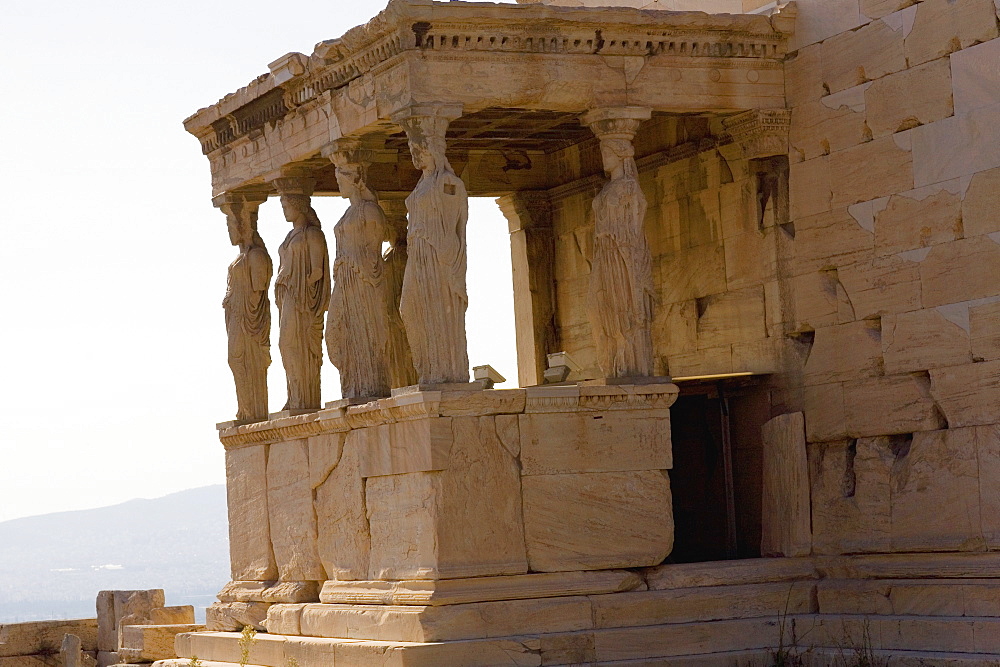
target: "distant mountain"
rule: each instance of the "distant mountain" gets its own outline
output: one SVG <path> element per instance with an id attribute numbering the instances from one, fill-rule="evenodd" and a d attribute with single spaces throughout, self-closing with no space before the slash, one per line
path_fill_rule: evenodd
<path id="1" fill-rule="evenodd" d="M 0 622 L 7 622 L 95 616 L 95 597 L 99 590 L 163 588 L 169 605 L 192 604 L 203 609 L 229 579 L 227 516 L 225 486 L 215 485 L 184 491 L 151 500 L 137 499 L 113 506 L 89 510 L 55 513 L 0 522 Z"/>

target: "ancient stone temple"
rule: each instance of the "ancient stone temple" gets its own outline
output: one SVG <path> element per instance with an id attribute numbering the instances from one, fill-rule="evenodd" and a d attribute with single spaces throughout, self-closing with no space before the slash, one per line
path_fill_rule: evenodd
<path id="1" fill-rule="evenodd" d="M 519 0 L 519 4 L 394 0 L 367 25 L 270 63 L 268 73 L 184 121 L 210 161 L 214 195 L 236 247 L 225 303 L 235 420 L 219 424 L 228 477 L 232 578 L 208 613 L 209 631 L 178 634 L 176 660 L 157 664 L 252 665 L 750 665 L 797 651 L 812 664 L 833 664 L 856 651 L 898 664 L 984 664 L 1000 652 L 1000 379 L 1000 66 L 997 7 L 992 0 Z M 500 389 L 470 376 L 466 340 L 466 235 L 483 221 L 469 218 L 468 197 L 495 197 L 509 224 L 520 388 Z M 257 211 L 270 199 L 279 200 L 289 225 L 287 237 L 264 242 L 256 228 Z M 279 412 L 267 406 L 267 369 L 276 351 L 287 376 L 287 401 Z M 319 196 L 344 196 L 351 204 L 340 221 L 319 220 L 311 201 Z M 323 362 L 339 368 L 344 395 L 324 397 L 319 381 Z"/>

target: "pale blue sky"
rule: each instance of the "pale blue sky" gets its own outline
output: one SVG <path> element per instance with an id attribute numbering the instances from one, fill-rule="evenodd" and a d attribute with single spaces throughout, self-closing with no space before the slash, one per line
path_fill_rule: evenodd
<path id="1" fill-rule="evenodd" d="M 215 2 L 180 0 L 165 3 L 61 1 L 5 4 L 0 29 L 0 62 L 4 63 L 5 90 L 0 108 L 0 179 L 5 195 L 0 201 L 0 279 L 5 296 L 0 324 L 0 420 L 0 521 L 28 515 L 99 506 L 224 481 L 223 457 L 213 424 L 233 417 L 236 402 L 226 358 L 222 308 L 226 268 L 236 253 L 227 238 L 224 216 L 212 207 L 208 162 L 181 124 L 184 118 L 267 71 L 267 64 L 288 51 L 310 53 L 315 42 L 336 37 L 384 8 L 381 1 Z M 490 363 L 516 383 L 507 227 L 492 201 L 474 200 L 469 224 L 470 362 Z M 259 228 L 274 256 L 287 228 L 276 200 L 262 206 Z M 332 227 L 345 207 L 343 200 L 322 198 L 315 204 L 332 245 Z M 272 410 L 280 409 L 285 395 L 275 334 L 270 382 Z M 340 397 L 335 368 L 324 366 L 324 401 Z"/>

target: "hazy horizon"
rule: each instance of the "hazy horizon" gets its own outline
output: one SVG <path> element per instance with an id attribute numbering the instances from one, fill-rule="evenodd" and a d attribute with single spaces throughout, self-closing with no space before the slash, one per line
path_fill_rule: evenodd
<path id="1" fill-rule="evenodd" d="M 237 253 L 228 240 L 224 215 L 212 206 L 209 166 L 196 138 L 183 131 L 182 120 L 266 72 L 268 63 L 293 50 L 309 54 L 317 42 L 337 37 L 381 12 L 386 2 L 363 0 L 347 4 L 307 1 L 288 11 L 254 0 L 236 7 L 182 0 L 164 5 L 62 2 L 19 3 L 6 8 L 0 36 L 11 102 L 0 109 L 0 176 L 8 194 L 0 203 L 5 238 L 0 247 L 0 281 L 8 289 L 0 343 L 6 354 L 0 386 L 0 413 L 6 425 L 1 447 L 7 463 L 0 472 L 0 520 L 111 505 L 140 494 L 152 497 L 224 481 L 223 450 L 213 426 L 235 415 L 235 392 L 227 364 L 222 302 L 228 265 Z M 509 246 L 505 221 L 492 201 L 473 200 L 469 226 L 469 357 L 473 365 L 490 363 L 516 385 Z M 289 227 L 276 200 L 261 206 L 260 231 L 277 264 L 277 248 Z M 333 226 L 347 205 L 341 198 L 313 199 L 333 252 Z M 274 332 L 269 380 L 272 411 L 284 402 L 284 380 Z M 340 398 L 336 372 L 325 360 L 323 401 Z"/>

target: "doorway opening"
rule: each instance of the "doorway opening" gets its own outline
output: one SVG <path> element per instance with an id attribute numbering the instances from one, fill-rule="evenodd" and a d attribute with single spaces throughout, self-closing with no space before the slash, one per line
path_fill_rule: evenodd
<path id="1" fill-rule="evenodd" d="M 762 455 L 761 427 L 770 417 L 769 393 L 763 378 L 749 376 L 714 380 L 677 381 L 682 392 L 671 409 L 671 425 L 674 467 L 670 471 L 675 527 L 674 549 L 666 563 L 687 563 L 760 557 L 761 525 Z"/>

